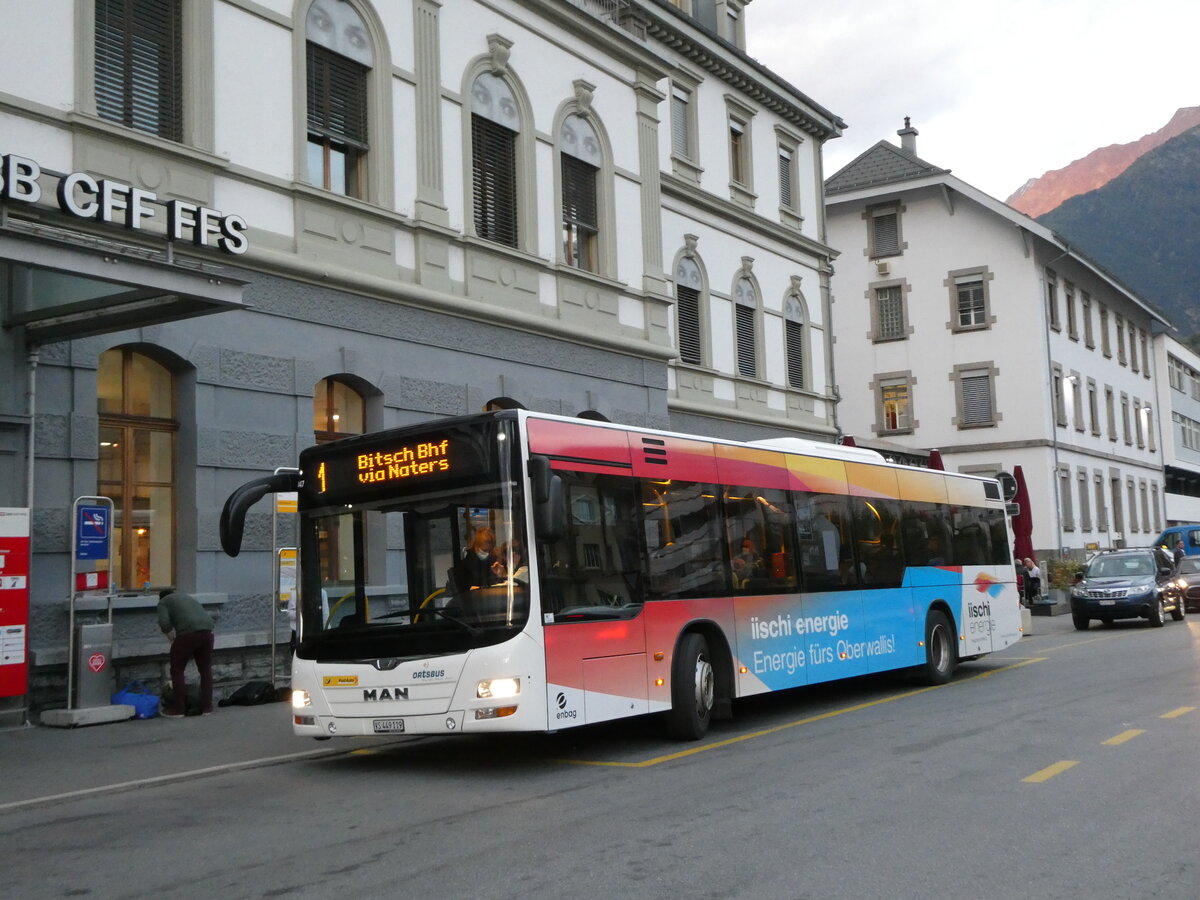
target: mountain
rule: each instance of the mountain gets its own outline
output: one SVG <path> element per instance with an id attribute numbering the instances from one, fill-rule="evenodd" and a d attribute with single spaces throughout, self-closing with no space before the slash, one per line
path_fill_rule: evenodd
<path id="1" fill-rule="evenodd" d="M 1071 198 L 1038 219 L 1166 315 L 1183 336 L 1200 334 L 1200 203 L 1200 124 L 1142 155 L 1121 174 L 1096 190 Z"/>
<path id="2" fill-rule="evenodd" d="M 1031 179 L 1005 201 L 1010 206 L 1032 217 L 1036 218 L 1056 208 L 1067 199 L 1101 187 L 1122 173 L 1137 159 L 1171 139 L 1200 124 L 1200 107 L 1180 108 L 1167 125 L 1160 130 L 1127 144 L 1115 144 L 1095 150 L 1061 169 L 1050 171 L 1038 178 Z"/>

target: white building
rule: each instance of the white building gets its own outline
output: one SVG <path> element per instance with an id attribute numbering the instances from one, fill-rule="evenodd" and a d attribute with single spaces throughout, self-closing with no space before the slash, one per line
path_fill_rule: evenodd
<path id="1" fill-rule="evenodd" d="M 882 439 L 912 448 L 939 448 L 947 469 L 990 474 L 1022 468 L 1031 498 L 1033 544 L 1039 553 L 1147 544 L 1163 524 L 1163 472 L 1156 377 L 1149 335 L 1162 321 L 1148 305 L 1048 229 L 916 155 L 916 129 L 905 123 L 899 147 L 881 140 L 826 181 L 829 241 L 840 253 L 834 278 L 835 354 L 840 426 L 847 435 Z"/>
<path id="2" fill-rule="evenodd" d="M 33 557 L 27 614 L 31 693 L 59 693 L 67 659 L 72 499 L 98 493 L 115 499 L 116 665 L 149 673 L 166 652 L 152 618 L 158 587 L 177 584 L 219 612 L 218 654 L 262 654 L 270 633 L 261 598 L 272 558 L 272 518 L 264 511 L 250 521 L 246 551 L 234 562 L 219 556 L 216 520 L 228 491 L 249 478 L 295 462 L 300 450 L 318 440 L 480 410 L 491 398 L 514 398 L 529 408 L 569 414 L 590 410 L 617 421 L 751 439 L 786 433 L 829 440 L 835 435 L 827 280 L 834 253 L 825 240 L 820 146 L 844 127 L 841 120 L 746 55 L 742 0 L 126 0 L 49 0 L 8 9 L 0 36 L 0 325 L 0 507 L 31 508 Z M 0 694 L 0 719 L 13 703 Z"/>
<path id="3" fill-rule="evenodd" d="M 1200 356 L 1169 333 L 1155 334 L 1153 342 L 1157 377 L 1157 407 L 1163 411 L 1163 431 L 1162 450 L 1165 481 L 1165 511 L 1167 524 L 1200 523 Z"/>

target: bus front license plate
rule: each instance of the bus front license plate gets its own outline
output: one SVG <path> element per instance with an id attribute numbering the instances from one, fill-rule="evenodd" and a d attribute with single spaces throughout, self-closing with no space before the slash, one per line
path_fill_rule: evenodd
<path id="1" fill-rule="evenodd" d="M 373 730 L 375 734 L 394 733 L 403 733 L 405 730 L 405 724 L 403 719 L 375 719 L 373 722 Z"/>

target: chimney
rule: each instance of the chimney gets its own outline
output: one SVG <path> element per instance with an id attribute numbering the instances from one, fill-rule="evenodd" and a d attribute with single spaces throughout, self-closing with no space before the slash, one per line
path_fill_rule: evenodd
<path id="1" fill-rule="evenodd" d="M 904 128 L 896 133 L 901 137 L 901 150 L 916 157 L 916 137 L 919 133 L 917 129 L 911 126 L 909 116 L 904 117 Z"/>

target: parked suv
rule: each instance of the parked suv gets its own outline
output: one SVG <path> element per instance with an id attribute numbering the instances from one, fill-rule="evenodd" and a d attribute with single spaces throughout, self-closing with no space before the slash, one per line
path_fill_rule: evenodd
<path id="1" fill-rule="evenodd" d="M 1172 558 L 1159 548 L 1143 548 L 1099 552 L 1088 564 L 1081 581 L 1071 588 L 1072 617 L 1076 629 L 1086 630 L 1092 618 L 1108 623 L 1121 618 L 1147 618 L 1152 626 L 1162 627 L 1167 611 L 1176 621 L 1184 619 L 1185 610 L 1183 601 L 1172 574 Z"/>

